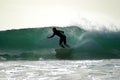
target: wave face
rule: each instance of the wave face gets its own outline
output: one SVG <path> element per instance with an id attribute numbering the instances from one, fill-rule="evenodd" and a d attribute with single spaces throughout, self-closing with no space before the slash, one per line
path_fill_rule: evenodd
<path id="1" fill-rule="evenodd" d="M 56 55 L 55 49 L 58 48 L 60 48 L 58 44 L 59 38 L 56 36 L 50 39 L 49 39 L 46 37 L 52 35 L 52 27 L 37 28 L 25 29 L 13 30 L 1 31 L 0 34 L 0 59 L 3 60 L 29 60 L 48 59 L 70 59 L 74 60 L 85 59 L 116 59 L 120 58 L 120 32 L 118 31 L 114 32 L 108 31 L 109 32 L 99 31 L 88 31 L 84 30 L 79 27 L 75 26 L 72 26 L 68 27 L 57 27 L 57 29 L 62 30 L 64 31 L 67 37 L 67 43 L 72 47 L 72 51 L 70 51 L 69 55 L 65 53 L 64 54 L 62 53 L 58 55 Z"/>

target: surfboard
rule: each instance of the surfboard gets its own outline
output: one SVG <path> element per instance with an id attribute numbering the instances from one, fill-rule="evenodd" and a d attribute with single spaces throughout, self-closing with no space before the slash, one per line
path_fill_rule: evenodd
<path id="1" fill-rule="evenodd" d="M 71 51 L 73 49 L 71 48 L 59 48 L 54 50 L 56 51 L 54 52 L 59 53 L 67 53 Z"/>
<path id="2" fill-rule="evenodd" d="M 55 49 L 56 55 L 55 53 L 56 58 L 61 59 L 71 59 L 72 57 L 72 48 L 58 48 L 60 49 Z"/>

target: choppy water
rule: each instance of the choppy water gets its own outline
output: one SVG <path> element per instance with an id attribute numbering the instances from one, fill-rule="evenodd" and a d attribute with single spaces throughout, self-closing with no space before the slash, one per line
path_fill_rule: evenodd
<path id="1" fill-rule="evenodd" d="M 120 59 L 110 59 L 108 60 L 76 60 L 78 61 L 70 60 L 56 60 L 32 61 L 6 61 L 0 62 L 0 80 L 120 80 Z"/>

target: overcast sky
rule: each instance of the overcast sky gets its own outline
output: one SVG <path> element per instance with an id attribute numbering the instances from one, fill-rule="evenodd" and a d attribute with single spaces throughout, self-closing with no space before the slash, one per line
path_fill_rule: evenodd
<path id="1" fill-rule="evenodd" d="M 101 19 L 102 22 L 102 19 L 108 19 L 115 20 L 119 22 L 120 20 L 120 0 L 0 0 L 0 28 L 1 30 L 4 29 L 18 28 L 31 27 L 49 26 L 57 26 L 55 25 L 61 26 L 65 26 L 69 24 L 71 24 L 78 21 L 79 23 L 79 19 L 81 16 L 97 18 Z"/>

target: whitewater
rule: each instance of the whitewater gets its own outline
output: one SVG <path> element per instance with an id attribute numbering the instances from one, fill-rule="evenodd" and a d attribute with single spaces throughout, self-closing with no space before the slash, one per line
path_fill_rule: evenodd
<path id="1" fill-rule="evenodd" d="M 100 25 L 102 26 L 101 28 L 99 24 L 91 26 L 86 21 L 86 25 L 74 25 L 62 27 L 56 26 L 44 27 L 36 28 L 16 29 L 1 31 L 0 32 L 0 80 L 118 80 L 120 79 L 119 74 L 120 76 L 120 30 L 118 26 L 112 25 Z M 72 50 L 68 52 L 63 52 L 59 54 L 56 53 L 55 49 L 56 49 L 60 48 L 58 43 L 59 39 L 56 35 L 53 39 L 48 39 L 46 38 L 52 34 L 52 27 L 56 27 L 59 31 L 60 30 L 64 31 L 66 36 L 67 36 L 67 41 L 70 46 L 71 46 Z M 86 26 L 90 26 L 90 27 L 89 28 Z"/>
<path id="2" fill-rule="evenodd" d="M 112 59 L 110 60 L 80 60 L 76 61 L 64 60 L 50 60 L 30 61 L 6 61 L 0 62 L 0 80 L 120 80 L 120 60 Z"/>

